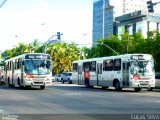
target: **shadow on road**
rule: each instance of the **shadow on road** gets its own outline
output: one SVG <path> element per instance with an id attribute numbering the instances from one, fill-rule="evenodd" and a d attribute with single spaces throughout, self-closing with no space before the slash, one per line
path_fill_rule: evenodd
<path id="1" fill-rule="evenodd" d="M 104 88 L 97 86 L 92 87 L 88 88 L 87 89 L 84 85 L 80 85 L 72 84 L 73 85 L 67 84 L 61 84 L 63 85 L 59 84 L 58 85 L 54 85 L 53 87 L 60 90 L 71 91 L 80 91 L 78 90 L 85 91 L 94 91 L 99 92 L 97 91 L 102 92 L 128 92 L 133 93 L 131 92 L 136 93 L 148 92 L 147 89 L 143 89 L 139 92 L 135 92 L 134 88 L 123 88 L 123 90 L 121 91 L 115 91 L 114 87 Z"/>
<path id="2" fill-rule="evenodd" d="M 9 90 L 42 90 L 38 87 L 9 87 L 6 85 L 2 85 L 1 84 L 0 89 Z"/>

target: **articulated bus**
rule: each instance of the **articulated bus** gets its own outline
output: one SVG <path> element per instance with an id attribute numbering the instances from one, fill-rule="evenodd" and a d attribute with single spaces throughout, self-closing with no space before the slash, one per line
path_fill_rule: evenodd
<path id="1" fill-rule="evenodd" d="M 135 91 L 141 91 L 142 88 L 153 88 L 155 85 L 155 76 L 154 65 L 154 61 L 151 55 L 147 54 L 123 54 L 125 55 L 120 55 L 107 57 L 95 58 L 90 59 L 73 61 L 72 66 L 72 82 L 75 84 L 84 85 L 87 87 L 100 86 L 103 88 L 114 87 L 116 91 L 121 91 L 123 87 L 124 88 L 134 88 Z"/>
<path id="2" fill-rule="evenodd" d="M 51 86 L 52 84 L 52 67 L 51 56 L 47 54 L 39 53 L 25 53 L 27 54 L 23 54 L 16 57 L 14 57 L 5 61 L 5 71 L 4 75 L 5 83 L 7 83 L 9 87 L 13 86 L 20 87 L 27 87 L 38 86 L 42 89 L 44 89 L 46 85 L 47 86 Z"/>

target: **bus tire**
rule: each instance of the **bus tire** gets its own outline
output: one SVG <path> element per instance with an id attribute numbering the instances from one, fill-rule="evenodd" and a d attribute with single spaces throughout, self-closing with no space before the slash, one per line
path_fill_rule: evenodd
<path id="1" fill-rule="evenodd" d="M 40 86 L 40 89 L 43 89 L 41 90 L 45 89 L 45 86 Z"/>
<path id="2" fill-rule="evenodd" d="M 147 88 L 148 91 L 152 91 L 153 89 L 154 88 L 151 87 Z"/>
<path id="3" fill-rule="evenodd" d="M 21 89 L 24 89 L 25 87 L 26 86 L 19 85 L 20 90 Z"/>
<path id="4" fill-rule="evenodd" d="M 137 92 L 141 91 L 141 88 L 134 88 L 135 92 Z"/>
<path id="5" fill-rule="evenodd" d="M 120 83 L 117 79 L 114 83 L 115 91 L 122 91 L 122 87 L 121 89 Z"/>

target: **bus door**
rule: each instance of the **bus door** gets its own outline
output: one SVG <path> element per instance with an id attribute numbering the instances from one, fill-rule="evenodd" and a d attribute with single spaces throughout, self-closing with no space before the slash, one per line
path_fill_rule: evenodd
<path id="1" fill-rule="evenodd" d="M 102 78 L 102 63 L 97 63 L 97 85 L 102 85 L 103 84 L 102 81 L 103 83 Z"/>
<path id="2" fill-rule="evenodd" d="M 80 64 L 78 67 L 78 84 L 79 84 L 83 85 L 82 76 L 82 66 Z"/>
<path id="3" fill-rule="evenodd" d="M 12 63 L 11 67 L 12 75 L 11 79 L 13 79 L 11 81 L 13 82 L 9 84 L 15 85 L 14 84 L 14 70 L 15 66 L 14 68 L 14 62 L 12 60 L 12 62 L 11 65 Z"/>
<path id="4" fill-rule="evenodd" d="M 127 86 L 125 87 L 129 86 L 129 62 L 125 62 L 124 60 L 123 64 L 122 71 L 123 85 L 123 86 Z"/>
<path id="5" fill-rule="evenodd" d="M 21 72 L 21 76 L 20 74 L 21 78 L 20 77 L 21 81 L 21 84 L 23 84 L 24 80 L 23 82 L 24 78 L 23 75 L 24 77 L 24 67 L 22 63 L 23 62 L 21 58 L 20 63 L 21 63 L 20 66 Z"/>

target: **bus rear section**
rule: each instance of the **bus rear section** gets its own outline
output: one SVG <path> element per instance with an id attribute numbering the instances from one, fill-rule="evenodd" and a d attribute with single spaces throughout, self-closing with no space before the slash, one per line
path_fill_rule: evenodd
<path id="1" fill-rule="evenodd" d="M 42 89 L 44 89 L 46 85 L 47 86 L 51 86 L 52 84 L 52 67 L 51 58 L 50 56 L 46 54 L 35 53 L 32 53 L 28 54 L 24 54 L 10 59 L 5 61 L 5 80 L 9 87 L 10 86 L 27 87 L 38 86 Z"/>
<path id="2" fill-rule="evenodd" d="M 139 91 L 143 88 L 154 87 L 155 85 L 155 81 L 154 62 L 152 56 L 147 54 L 124 54 L 126 55 L 121 55 L 105 57 L 101 58 L 95 58 L 83 60 L 74 61 L 72 67 L 73 65 L 73 74 L 72 79 L 73 83 L 81 85 L 85 85 L 86 87 L 99 86 L 104 87 L 102 88 L 114 87 L 116 91 L 121 91 L 123 87 L 124 88 L 133 88 L 136 90 L 134 91 Z"/>

